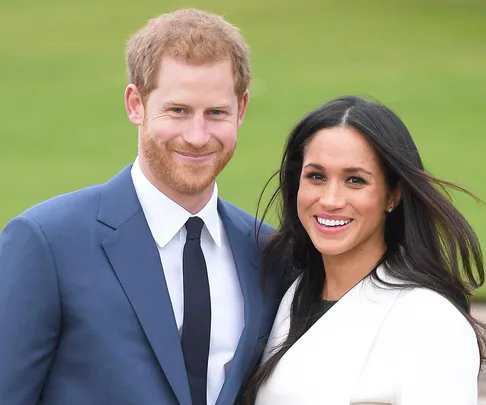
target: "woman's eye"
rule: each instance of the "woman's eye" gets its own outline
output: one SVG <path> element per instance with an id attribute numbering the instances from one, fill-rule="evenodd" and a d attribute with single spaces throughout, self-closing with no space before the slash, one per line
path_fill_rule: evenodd
<path id="1" fill-rule="evenodd" d="M 350 177 L 347 181 L 348 183 L 353 184 L 359 185 L 362 184 L 366 184 L 366 182 L 363 178 L 354 176 L 352 177 Z"/>
<path id="2" fill-rule="evenodd" d="M 323 180 L 324 178 L 325 177 L 321 174 L 317 173 L 308 173 L 306 176 L 306 178 L 313 180 Z"/>

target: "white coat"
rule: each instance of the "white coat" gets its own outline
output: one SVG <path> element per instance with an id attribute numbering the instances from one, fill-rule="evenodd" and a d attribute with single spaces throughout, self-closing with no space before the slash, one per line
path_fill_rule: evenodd
<path id="1" fill-rule="evenodd" d="M 463 315 L 446 299 L 437 293 L 424 289 L 393 289 L 377 286 L 368 276 L 348 292 L 301 337 L 287 352 L 280 361 L 267 382 L 259 391 L 255 405 L 347 405 L 351 404 L 370 405 L 378 404 L 407 405 L 476 405 L 478 400 L 477 383 L 479 368 L 479 349 L 474 331 Z M 274 347 L 284 340 L 289 330 L 290 307 L 298 280 L 286 292 L 279 308 L 264 356 L 264 361 L 268 358 Z M 380 267 L 377 271 L 381 278 L 391 281 Z"/>

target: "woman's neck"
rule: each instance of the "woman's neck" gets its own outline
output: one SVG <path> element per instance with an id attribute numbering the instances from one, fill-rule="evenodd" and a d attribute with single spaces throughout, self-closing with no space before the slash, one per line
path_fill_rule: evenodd
<path id="1" fill-rule="evenodd" d="M 367 246 L 365 250 L 363 247 L 357 247 L 353 250 L 340 255 L 327 256 L 323 255 L 323 260 L 325 271 L 325 281 L 321 297 L 326 300 L 333 301 L 339 300 L 344 295 L 372 271 L 383 256 L 386 250 L 386 246 L 383 241 L 382 243 L 378 243 L 373 246 Z"/>

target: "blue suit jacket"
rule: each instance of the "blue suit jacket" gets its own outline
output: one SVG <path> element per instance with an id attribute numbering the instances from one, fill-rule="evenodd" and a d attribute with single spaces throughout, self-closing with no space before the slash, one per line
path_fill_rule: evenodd
<path id="1" fill-rule="evenodd" d="M 128 166 L 107 183 L 51 199 L 36 206 L 10 221 L 0 235 L 0 405 L 152 405 L 191 404 L 190 395 L 179 337 L 158 252 L 135 192 Z M 254 217 L 220 199 L 218 209 L 230 242 L 244 299 L 245 326 L 217 403 L 221 405 L 233 404 L 243 383 L 260 357 L 275 315 L 282 289 L 277 276 L 269 283 L 268 294 L 262 294 L 260 280 L 261 253 L 255 242 Z M 271 228 L 264 224 L 262 234 L 271 233 Z"/>

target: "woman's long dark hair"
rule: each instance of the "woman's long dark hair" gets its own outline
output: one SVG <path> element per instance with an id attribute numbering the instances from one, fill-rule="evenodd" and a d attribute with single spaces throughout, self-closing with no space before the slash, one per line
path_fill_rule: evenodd
<path id="1" fill-rule="evenodd" d="M 310 315 L 320 298 L 325 277 L 322 256 L 314 246 L 297 215 L 297 195 L 303 162 L 304 149 L 320 129 L 343 126 L 352 127 L 361 133 L 375 152 L 383 168 L 388 186 L 392 190 L 400 184 L 402 192 L 402 199 L 398 206 L 387 216 L 385 228 L 385 240 L 387 248 L 383 263 L 388 274 L 404 282 L 400 287 L 424 287 L 439 293 L 453 303 L 467 319 L 475 330 L 481 352 L 481 365 L 484 360 L 484 346 L 483 325 L 470 315 L 470 299 L 474 290 L 484 283 L 484 271 L 481 247 L 477 236 L 465 218 L 452 204 L 447 189 L 463 191 L 472 196 L 469 192 L 458 186 L 436 178 L 426 172 L 416 146 L 407 128 L 397 115 L 380 103 L 352 96 L 332 100 L 304 117 L 291 132 L 286 145 L 280 169 L 274 176 L 279 175 L 279 184 L 263 214 L 263 220 L 274 203 L 278 203 L 279 228 L 263 251 L 264 275 L 282 257 L 289 254 L 294 278 L 302 276 L 292 303 L 290 329 L 287 339 L 251 377 L 245 395 L 245 403 L 253 404 L 258 390 L 267 380 L 284 354 L 310 327 Z M 379 278 L 374 270 L 369 277 L 393 287 Z"/>

